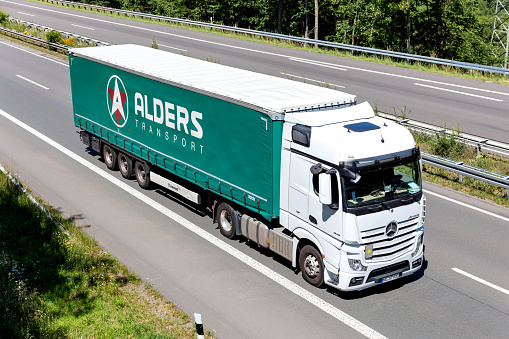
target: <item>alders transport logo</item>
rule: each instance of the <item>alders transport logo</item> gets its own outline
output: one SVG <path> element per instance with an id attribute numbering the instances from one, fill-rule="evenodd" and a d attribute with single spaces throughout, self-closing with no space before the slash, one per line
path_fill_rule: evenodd
<path id="1" fill-rule="evenodd" d="M 107 102 L 109 113 L 112 119 L 116 126 L 122 127 L 126 124 L 128 117 L 128 104 L 127 93 L 124 85 L 121 79 L 118 76 L 114 75 L 110 77 L 107 86 Z"/>

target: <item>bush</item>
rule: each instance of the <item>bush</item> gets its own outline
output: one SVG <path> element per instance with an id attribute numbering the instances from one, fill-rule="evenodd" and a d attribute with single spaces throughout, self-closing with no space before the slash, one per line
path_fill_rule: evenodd
<path id="1" fill-rule="evenodd" d="M 4 26 L 4 22 L 8 20 L 7 19 L 9 16 L 9 14 L 0 10 L 0 25 Z"/>
<path id="2" fill-rule="evenodd" d="M 445 123 L 443 126 L 444 129 L 436 133 L 436 137 L 431 142 L 431 152 L 432 154 L 448 158 L 455 160 L 461 160 L 465 155 L 465 150 L 466 146 L 464 142 L 460 141 L 458 138 L 460 134 L 460 130 L 459 125 L 457 129 L 452 128 L 451 134 L 445 131 Z"/>
<path id="3" fill-rule="evenodd" d="M 61 33 L 57 31 L 51 31 L 47 33 L 46 34 L 46 40 L 51 43 L 57 43 L 61 44 L 63 42 L 63 38 Z"/>

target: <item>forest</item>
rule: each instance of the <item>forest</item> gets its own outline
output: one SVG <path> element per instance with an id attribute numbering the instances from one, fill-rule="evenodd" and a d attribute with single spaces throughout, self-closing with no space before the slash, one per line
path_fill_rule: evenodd
<path id="1" fill-rule="evenodd" d="M 495 46 L 490 42 L 495 14 L 496 0 L 300 0 L 139 0 L 80 0 L 86 3 L 141 12 L 208 22 L 258 30 L 312 38 L 354 45 L 415 54 L 488 65 L 499 65 L 501 61 L 494 51 Z"/>

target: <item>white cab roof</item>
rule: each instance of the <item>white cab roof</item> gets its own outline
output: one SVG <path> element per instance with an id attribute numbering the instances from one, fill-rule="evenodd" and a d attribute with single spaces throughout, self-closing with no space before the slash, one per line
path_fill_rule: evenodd
<path id="1" fill-rule="evenodd" d="M 312 126 L 323 126 L 328 124 L 363 119 L 368 119 L 375 116 L 373 110 L 368 102 L 365 102 L 360 104 L 348 107 L 326 110 L 318 112 L 316 111 L 298 112 L 285 115 L 285 121 L 287 122 Z"/>
<path id="2" fill-rule="evenodd" d="M 326 88 L 239 69 L 171 53 L 147 47 L 135 45 L 114 45 L 95 47 L 69 49 L 73 55 L 95 61 L 160 81 L 216 97 L 243 105 L 254 106 L 259 110 L 269 113 L 283 113 L 306 110 L 313 108 L 351 103 L 356 101 L 356 96 Z"/>

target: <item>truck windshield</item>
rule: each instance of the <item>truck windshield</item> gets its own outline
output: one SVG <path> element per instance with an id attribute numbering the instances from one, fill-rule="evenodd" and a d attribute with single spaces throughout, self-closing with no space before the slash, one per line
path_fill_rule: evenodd
<path id="1" fill-rule="evenodd" d="M 347 207 L 356 207 L 379 203 L 395 199 L 412 194 L 419 193 L 422 187 L 420 168 L 419 162 L 417 161 L 405 164 L 373 171 L 366 171 L 360 172 L 361 178 L 357 183 L 353 183 L 349 180 L 345 178 L 344 183 Z"/>

